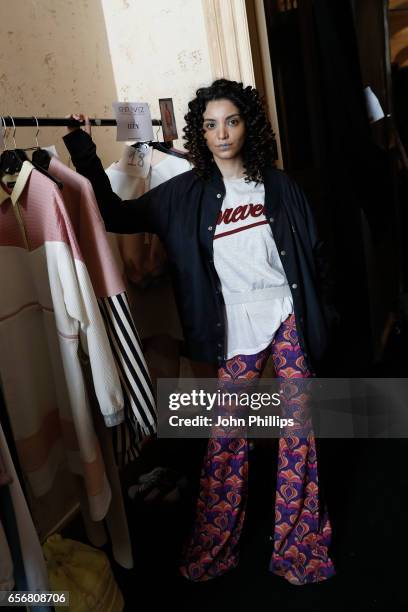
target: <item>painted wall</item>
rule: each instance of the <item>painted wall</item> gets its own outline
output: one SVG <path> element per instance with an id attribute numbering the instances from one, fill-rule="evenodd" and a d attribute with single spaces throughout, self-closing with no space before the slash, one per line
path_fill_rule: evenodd
<path id="1" fill-rule="evenodd" d="M 181 145 L 182 130 L 188 101 L 193 97 L 196 89 L 211 82 L 211 71 L 202 4 L 201 0 L 156 0 L 149 2 L 134 0 L 102 0 L 105 15 L 113 68 L 119 99 L 129 101 L 147 101 L 150 105 L 152 117 L 160 118 L 158 98 L 173 97 L 179 140 L 176 144 Z"/>
<path id="2" fill-rule="evenodd" d="M 3 0 L 0 4 L 1 49 L 0 54 L 0 114 L 50 116 L 62 116 L 85 109 L 96 115 L 111 115 L 110 102 L 116 97 L 116 92 L 101 0 L 13 0 L 13 10 L 10 10 L 10 3 Z M 65 161 L 67 156 L 60 137 L 64 132 L 63 128 L 42 128 L 39 139 L 41 145 L 56 144 L 59 152 Z M 35 129 L 21 128 L 16 133 L 17 145 L 33 145 Z M 101 140 L 101 152 L 107 156 L 113 136 L 107 132 Z"/>
<path id="3" fill-rule="evenodd" d="M 0 114 L 50 116 L 63 116 L 71 112 L 83 111 L 95 117 L 112 117 L 112 100 L 145 101 L 151 104 L 152 117 L 159 117 L 158 97 L 170 97 L 174 99 L 178 132 L 181 137 L 187 103 L 197 87 L 211 81 L 208 49 L 201 0 L 155 0 L 151 3 L 140 0 L 13 0 L 13 11 L 6 0 L 0 1 L 0 27 L 2 44 L 0 52 Z M 115 128 L 96 128 L 93 134 L 105 166 L 116 160 L 123 145 L 115 144 Z M 40 133 L 40 145 L 56 144 L 62 159 L 68 161 L 61 139 L 63 129 L 43 128 Z M 20 128 L 16 133 L 18 146 L 34 144 L 34 129 Z"/>

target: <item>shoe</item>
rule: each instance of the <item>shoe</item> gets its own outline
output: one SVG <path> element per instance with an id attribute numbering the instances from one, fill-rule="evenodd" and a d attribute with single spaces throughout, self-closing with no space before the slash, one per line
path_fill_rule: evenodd
<path id="1" fill-rule="evenodd" d="M 187 487 L 187 479 L 174 470 L 158 467 L 148 473 L 143 475 L 138 478 L 137 484 L 133 485 L 128 488 L 128 496 L 133 502 L 141 501 L 148 504 L 161 501 L 173 503 L 179 500 L 181 495 L 181 491 Z"/>
<path id="2" fill-rule="evenodd" d="M 137 482 L 140 483 L 145 483 L 158 480 L 163 474 L 166 470 L 166 468 L 159 466 L 153 469 L 149 472 L 145 473 L 138 477 Z"/>

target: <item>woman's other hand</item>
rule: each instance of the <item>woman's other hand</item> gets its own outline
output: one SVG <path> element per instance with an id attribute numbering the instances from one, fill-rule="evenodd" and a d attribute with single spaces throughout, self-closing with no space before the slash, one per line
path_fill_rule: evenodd
<path id="1" fill-rule="evenodd" d="M 85 122 L 85 125 L 81 127 L 83 128 L 77 127 L 67 127 L 67 132 L 70 133 L 79 129 L 83 129 L 85 132 L 91 136 L 91 126 L 90 121 L 88 116 L 83 114 L 71 114 L 66 116 L 66 118 L 69 118 Z"/>

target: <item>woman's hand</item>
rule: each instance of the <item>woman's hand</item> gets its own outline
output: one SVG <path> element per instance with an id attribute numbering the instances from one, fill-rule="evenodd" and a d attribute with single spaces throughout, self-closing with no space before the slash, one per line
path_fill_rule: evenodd
<path id="1" fill-rule="evenodd" d="M 67 127 L 67 132 L 70 133 L 79 129 L 83 129 L 90 137 L 91 135 L 91 125 L 88 116 L 83 114 L 71 114 L 66 116 L 66 118 L 69 118 L 81 121 L 85 121 L 85 125 L 82 128 L 78 127 Z"/>

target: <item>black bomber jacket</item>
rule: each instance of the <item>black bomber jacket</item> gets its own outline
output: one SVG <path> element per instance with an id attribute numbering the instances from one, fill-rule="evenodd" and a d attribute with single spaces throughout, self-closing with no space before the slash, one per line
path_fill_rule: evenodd
<path id="1" fill-rule="evenodd" d="M 217 218 L 226 192 L 221 174 L 215 162 L 210 179 L 204 181 L 192 170 L 176 176 L 134 200 L 123 201 L 113 192 L 108 178 L 96 153 L 96 148 L 90 136 L 80 129 L 65 135 L 64 140 L 76 169 L 91 181 L 107 231 L 121 233 L 151 232 L 158 235 L 166 248 L 177 303 L 185 339 L 185 355 L 194 360 L 217 364 L 223 360 L 225 339 L 224 306 L 220 283 L 213 261 L 213 239 Z M 327 305 L 324 300 L 325 289 L 330 286 L 327 276 L 327 265 L 322 253 L 322 244 L 318 239 L 315 223 L 304 193 L 284 172 L 271 167 L 263 172 L 265 191 L 265 210 L 292 294 L 299 339 L 308 367 L 315 373 L 324 356 L 328 344 Z"/>

